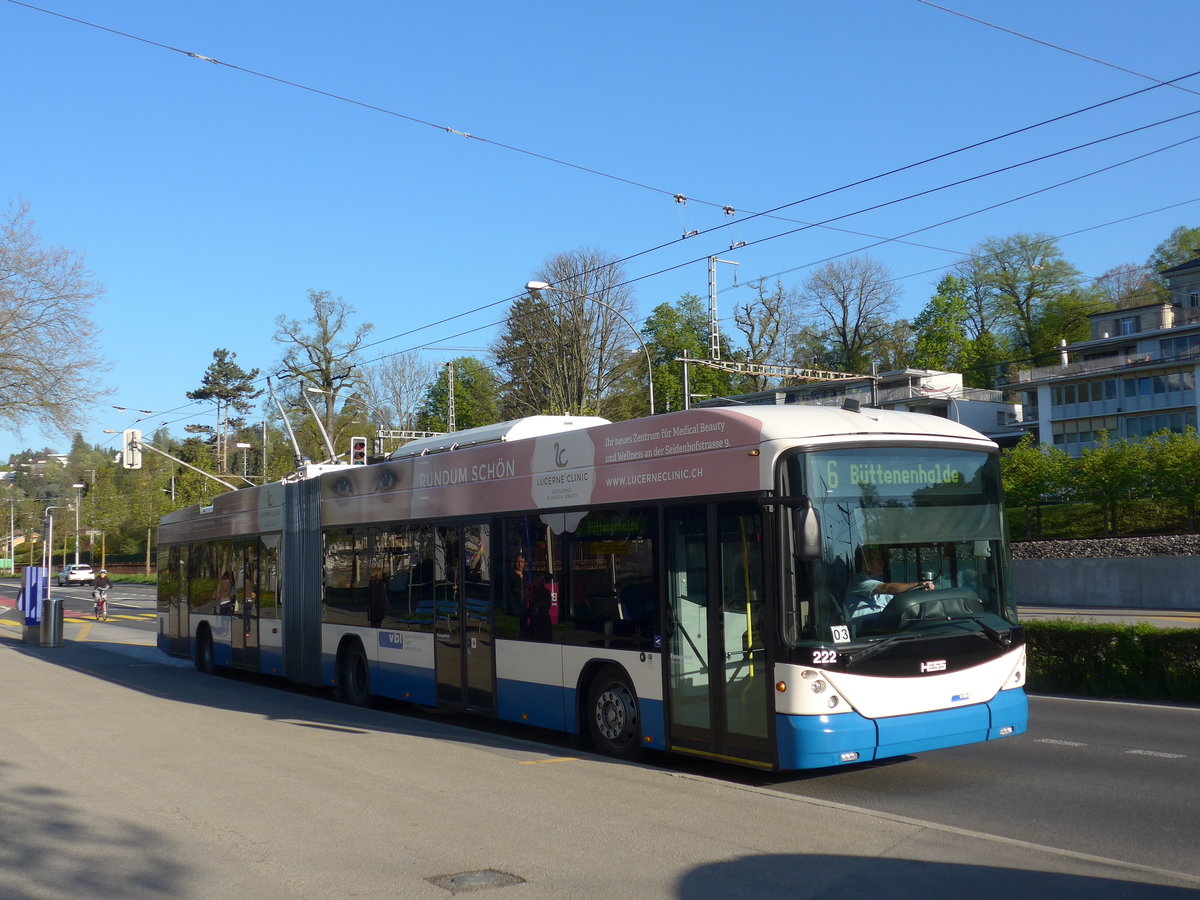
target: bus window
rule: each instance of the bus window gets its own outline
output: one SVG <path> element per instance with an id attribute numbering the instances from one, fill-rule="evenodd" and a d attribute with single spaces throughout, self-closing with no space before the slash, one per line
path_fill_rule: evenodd
<path id="1" fill-rule="evenodd" d="M 567 536 L 570 559 L 570 578 L 567 598 L 559 602 L 563 621 L 562 642 L 632 649 L 656 649 L 659 641 L 659 609 L 657 585 L 654 576 L 654 517 L 650 509 L 593 511 Z"/>
<path id="2" fill-rule="evenodd" d="M 362 530 L 349 529 L 331 529 L 324 534 L 325 544 L 324 599 L 321 617 L 324 623 L 367 626 L 366 590 L 369 575 L 365 534 Z"/>

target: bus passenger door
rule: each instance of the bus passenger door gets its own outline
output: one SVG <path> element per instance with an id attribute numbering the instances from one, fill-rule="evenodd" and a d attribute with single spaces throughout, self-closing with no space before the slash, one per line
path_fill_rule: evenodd
<path id="1" fill-rule="evenodd" d="M 233 665 L 257 669 L 259 664 L 258 619 L 258 567 L 259 558 L 257 537 L 253 539 L 234 541 L 232 562 L 234 575 L 232 599 L 230 610 L 230 637 Z"/>
<path id="2" fill-rule="evenodd" d="M 435 628 L 435 657 L 438 700 L 447 704 L 482 711 L 492 711 L 494 707 L 494 657 L 492 580 L 489 525 L 469 525 L 462 528 L 438 528 L 437 553 L 435 557 L 438 585 Z"/>
<path id="3" fill-rule="evenodd" d="M 754 503 L 680 506 L 666 510 L 667 585 L 670 614 L 667 677 L 671 748 L 744 762 L 772 764 L 770 717 L 772 680 L 766 654 L 761 515 Z"/>
<path id="4" fill-rule="evenodd" d="M 168 640 L 168 651 L 171 655 L 185 657 L 190 656 L 190 637 L 189 606 L 187 596 L 187 546 L 171 546 L 166 552 L 166 566 L 165 581 L 161 562 L 159 567 L 160 595 L 166 594 L 168 604 L 167 632 Z"/>

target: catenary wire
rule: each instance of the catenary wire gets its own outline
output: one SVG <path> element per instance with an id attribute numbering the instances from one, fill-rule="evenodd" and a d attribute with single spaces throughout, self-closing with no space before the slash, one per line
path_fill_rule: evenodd
<path id="1" fill-rule="evenodd" d="M 687 195 L 520 147 L 487 138 L 411 115 L 270 74 L 241 66 L 76 17 L 53 11 L 19 0 L 6 0 L 11 4 L 191 58 L 382 114 L 569 168 L 675 198 Z M 699 236 L 761 217 L 774 217 L 781 211 L 922 166 L 1134 97 L 1197 76 L 1200 70 L 1165 81 L 1152 79 L 1153 85 L 950 150 L 759 212 L 751 212 L 734 222 L 727 222 L 663 243 L 644 252 L 651 252 L 671 246 L 685 239 Z M 729 208 L 727 204 L 696 198 L 686 199 L 715 208 Z"/>

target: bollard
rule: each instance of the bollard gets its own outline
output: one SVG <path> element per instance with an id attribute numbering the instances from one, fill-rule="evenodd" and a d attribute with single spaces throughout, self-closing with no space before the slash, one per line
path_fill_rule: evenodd
<path id="1" fill-rule="evenodd" d="M 61 598 L 48 596 L 43 601 L 40 628 L 40 647 L 61 647 L 63 643 L 63 604 Z"/>

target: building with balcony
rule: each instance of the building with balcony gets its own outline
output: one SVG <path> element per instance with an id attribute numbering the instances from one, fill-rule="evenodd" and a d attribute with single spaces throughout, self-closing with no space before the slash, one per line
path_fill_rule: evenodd
<path id="1" fill-rule="evenodd" d="M 1090 315 L 1091 339 L 1061 347 L 1059 364 L 1019 371 L 1016 383 L 1007 387 L 1020 391 L 1023 411 L 1021 427 L 1034 434 L 1039 442 L 1057 446 L 1074 456 L 1097 443 L 1102 430 L 1112 439 L 1138 440 L 1163 429 L 1178 433 L 1197 426 L 1197 372 L 1200 365 L 1200 255 L 1194 260 L 1165 270 L 1171 302 Z"/>

